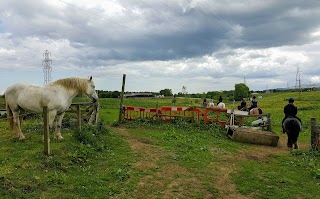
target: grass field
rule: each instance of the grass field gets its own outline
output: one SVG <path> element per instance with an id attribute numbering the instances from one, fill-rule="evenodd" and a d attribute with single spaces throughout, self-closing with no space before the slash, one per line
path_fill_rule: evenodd
<path id="1" fill-rule="evenodd" d="M 41 116 L 36 116 L 22 122 L 22 129 L 28 139 L 21 141 L 16 140 L 5 119 L 0 119 L 0 198 L 317 198 L 320 194 L 318 187 L 320 182 L 320 176 L 319 153 L 310 153 L 310 117 L 319 118 L 320 104 L 319 99 L 319 92 L 306 92 L 304 93 L 279 93 L 261 94 L 259 105 L 265 113 L 271 113 L 273 130 L 280 136 L 279 146 L 273 147 L 256 145 L 234 142 L 226 137 L 225 129 L 215 125 L 191 124 L 184 121 L 177 121 L 172 123 L 148 122 L 141 120 L 116 124 L 119 112 L 120 99 L 100 99 L 101 108 L 99 115 L 103 121 L 94 127 L 85 125 L 80 133 L 74 126 L 68 125 L 67 118 L 72 116 L 66 116 L 62 130 L 64 139 L 60 141 L 51 140 L 52 156 L 48 157 L 43 154 L 42 129 Z M 290 151 L 285 147 L 286 137 L 280 132 L 283 115 L 283 106 L 288 103 L 283 99 L 293 97 L 299 109 L 298 116 L 302 119 L 303 128 L 298 141 L 301 149 Z M 124 105 L 147 107 L 160 107 L 164 105 L 179 106 L 198 105 L 202 100 L 180 98 L 173 104 L 171 99 L 160 99 L 144 100 L 124 99 Z M 225 102 L 228 108 L 232 108 L 232 102 Z"/>

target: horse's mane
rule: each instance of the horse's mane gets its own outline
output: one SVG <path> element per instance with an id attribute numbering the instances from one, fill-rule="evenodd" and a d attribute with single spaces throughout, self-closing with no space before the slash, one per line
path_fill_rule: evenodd
<path id="1" fill-rule="evenodd" d="M 77 78 L 71 77 L 73 78 L 69 78 L 61 79 L 57 80 L 51 83 L 49 86 L 52 86 L 59 85 L 67 89 L 68 90 L 75 90 L 80 94 L 85 94 L 86 92 L 88 81 L 87 79 L 81 78 Z"/>

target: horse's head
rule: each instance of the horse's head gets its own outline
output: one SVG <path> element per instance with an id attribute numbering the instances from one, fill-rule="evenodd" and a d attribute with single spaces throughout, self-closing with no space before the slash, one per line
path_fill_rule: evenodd
<path id="1" fill-rule="evenodd" d="M 98 96 L 96 92 L 94 83 L 92 79 L 92 76 L 89 76 L 91 77 L 87 80 L 88 82 L 86 91 L 86 95 L 91 98 L 93 103 L 94 103 L 98 100 Z"/>

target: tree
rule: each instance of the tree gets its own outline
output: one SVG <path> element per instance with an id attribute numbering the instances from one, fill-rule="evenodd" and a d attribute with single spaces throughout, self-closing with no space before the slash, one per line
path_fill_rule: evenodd
<path id="1" fill-rule="evenodd" d="M 241 83 L 237 84 L 235 84 L 234 99 L 238 101 L 242 99 L 243 98 L 247 98 L 249 95 L 249 89 L 245 84 Z"/>
<path id="2" fill-rule="evenodd" d="M 160 90 L 160 94 L 166 96 L 173 96 L 172 91 L 172 89 L 162 89 L 164 90 Z"/>

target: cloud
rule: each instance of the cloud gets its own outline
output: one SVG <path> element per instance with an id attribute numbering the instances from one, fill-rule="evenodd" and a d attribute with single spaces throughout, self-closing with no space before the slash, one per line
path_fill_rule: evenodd
<path id="1" fill-rule="evenodd" d="M 243 82 L 245 78 L 250 89 L 255 90 L 269 88 L 284 87 L 295 84 L 297 68 L 301 71 L 304 82 L 315 82 L 320 73 L 319 63 L 320 47 L 320 22 L 320 4 L 317 0 L 305 1 L 276 0 L 264 1 L 197 0 L 187 1 L 178 0 L 166 1 L 154 1 L 148 0 L 140 1 L 116 0 L 112 1 L 86 0 L 81 1 L 71 0 L 38 1 L 34 0 L 21 1 L 4 0 L 0 1 L 0 69 L 5 72 L 0 77 L 4 78 L 4 74 L 11 73 L 18 78 L 10 81 L 17 82 L 21 80 L 32 81 L 35 77 L 21 76 L 21 70 L 26 73 L 33 72 L 39 74 L 37 82 L 42 82 L 42 55 L 46 49 L 51 52 L 53 79 L 71 76 L 85 76 L 92 75 L 96 77 L 98 89 L 109 90 L 119 90 L 123 74 L 127 74 L 128 83 L 127 89 L 133 91 L 158 91 L 165 88 L 171 88 L 176 93 L 181 91 L 182 86 L 186 86 L 189 93 L 228 89 L 234 89 L 234 84 Z M 6 88 L 3 84 L 0 91 Z"/>

